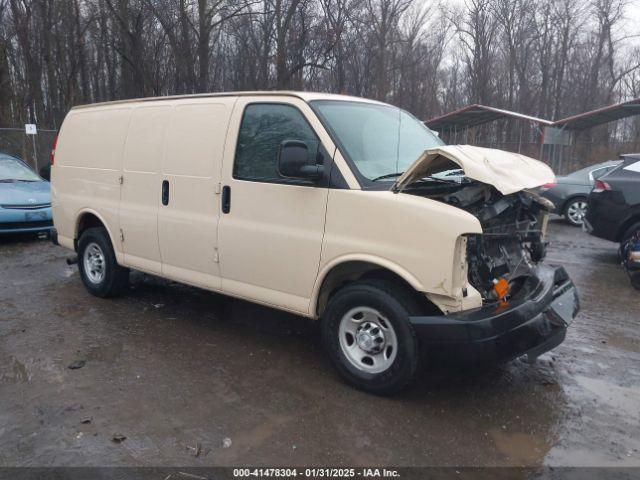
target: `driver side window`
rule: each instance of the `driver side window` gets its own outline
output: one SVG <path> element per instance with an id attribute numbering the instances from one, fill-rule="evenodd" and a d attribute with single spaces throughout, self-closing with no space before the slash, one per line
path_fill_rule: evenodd
<path id="1" fill-rule="evenodd" d="M 318 138 L 300 111 L 293 106 L 282 104 L 264 104 L 251 104 L 246 107 L 243 116 L 238 137 L 233 172 L 233 177 L 237 179 L 257 181 L 291 183 L 291 181 L 279 175 L 277 165 L 279 147 L 284 140 L 296 140 L 304 142 L 308 145 L 310 152 L 317 152 L 319 144 Z"/>

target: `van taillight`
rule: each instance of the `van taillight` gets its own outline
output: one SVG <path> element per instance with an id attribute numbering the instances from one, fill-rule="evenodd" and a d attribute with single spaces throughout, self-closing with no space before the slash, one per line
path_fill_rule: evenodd
<path id="1" fill-rule="evenodd" d="M 50 164 L 53 165 L 54 165 L 55 159 L 55 153 L 57 146 L 58 138 L 57 134 L 54 138 L 53 145 L 52 149 L 50 153 Z"/>
<path id="2" fill-rule="evenodd" d="M 541 191 L 545 191 L 555 187 L 556 186 L 556 182 L 551 182 L 543 184 L 540 188 L 541 188 Z"/>
<path id="3" fill-rule="evenodd" d="M 610 185 L 607 182 L 599 180 L 595 180 L 594 187 L 592 191 L 594 193 L 600 193 L 606 191 L 611 191 L 612 189 Z"/>

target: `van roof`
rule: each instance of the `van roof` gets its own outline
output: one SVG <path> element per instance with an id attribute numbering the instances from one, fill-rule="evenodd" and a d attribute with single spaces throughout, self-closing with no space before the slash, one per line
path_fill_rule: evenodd
<path id="1" fill-rule="evenodd" d="M 180 95 L 142 98 L 121 100 L 81 105 L 73 107 L 71 110 L 97 107 L 126 104 L 132 103 L 171 100 L 202 98 L 218 97 L 257 96 L 290 96 L 299 98 L 307 102 L 314 100 L 324 100 L 355 101 L 385 105 L 383 102 L 367 99 L 360 97 L 327 93 L 313 92 L 289 91 L 251 91 L 227 92 Z"/>

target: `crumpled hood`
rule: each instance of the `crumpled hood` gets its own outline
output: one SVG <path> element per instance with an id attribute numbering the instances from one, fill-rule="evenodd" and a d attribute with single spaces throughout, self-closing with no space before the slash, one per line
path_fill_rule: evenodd
<path id="1" fill-rule="evenodd" d="M 17 205 L 40 204 L 51 203 L 50 186 L 49 182 L 42 181 L 36 182 L 14 182 L 8 183 L 0 182 L 0 205 Z"/>
<path id="2" fill-rule="evenodd" d="M 555 181 L 555 176 L 552 170 L 542 162 L 526 156 L 501 150 L 467 145 L 444 145 L 433 149 L 426 150 L 397 180 L 391 190 L 399 193 L 408 185 L 419 179 L 447 169 L 461 167 L 468 178 L 493 186 L 504 195 L 535 187 Z"/>

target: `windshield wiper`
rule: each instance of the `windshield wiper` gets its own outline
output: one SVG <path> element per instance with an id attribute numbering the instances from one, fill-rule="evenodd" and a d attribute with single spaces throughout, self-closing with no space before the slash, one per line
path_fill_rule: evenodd
<path id="1" fill-rule="evenodd" d="M 437 182 L 452 184 L 455 184 L 460 183 L 455 180 L 451 179 L 446 179 L 435 177 L 431 175 L 429 175 L 416 180 L 416 182 L 420 181 L 429 180 Z"/>
<path id="2" fill-rule="evenodd" d="M 372 181 L 376 181 L 386 179 L 393 178 L 401 176 L 404 172 L 393 172 L 395 173 L 391 173 L 383 175 L 382 175 L 371 180 Z"/>
<path id="3" fill-rule="evenodd" d="M 462 183 L 452 180 L 443 179 L 431 176 L 427 176 L 420 178 L 413 181 L 410 184 L 406 185 L 406 189 L 411 187 L 416 188 L 427 187 L 431 184 L 433 187 L 433 184 L 456 185 L 462 185 Z"/>

